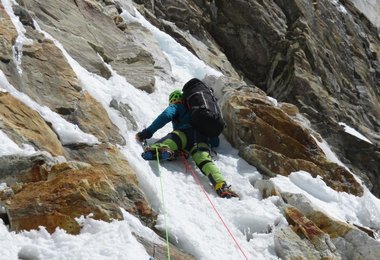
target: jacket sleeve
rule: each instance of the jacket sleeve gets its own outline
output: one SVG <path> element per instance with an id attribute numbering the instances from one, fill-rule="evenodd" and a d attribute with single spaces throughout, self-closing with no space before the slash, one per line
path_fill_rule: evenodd
<path id="1" fill-rule="evenodd" d="M 172 120 L 175 116 L 177 112 L 177 105 L 175 104 L 171 104 L 154 120 L 150 126 L 143 130 L 144 131 L 151 137 L 155 132 L 163 127 L 168 123 L 172 121 Z"/>

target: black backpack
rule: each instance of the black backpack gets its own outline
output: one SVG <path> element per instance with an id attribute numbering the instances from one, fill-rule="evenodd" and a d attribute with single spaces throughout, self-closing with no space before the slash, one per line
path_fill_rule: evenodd
<path id="1" fill-rule="evenodd" d="M 207 86 L 201 81 L 199 79 L 193 78 L 186 83 L 182 89 L 183 93 L 183 97 L 186 103 L 190 110 L 191 118 L 190 124 L 203 135 L 207 137 L 217 137 L 223 130 L 225 126 L 225 123 L 221 115 L 221 112 L 218 106 L 216 97 L 214 96 L 213 89 Z"/>

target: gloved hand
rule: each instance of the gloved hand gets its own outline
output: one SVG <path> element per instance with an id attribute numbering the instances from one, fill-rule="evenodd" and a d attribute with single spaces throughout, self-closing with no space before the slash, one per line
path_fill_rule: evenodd
<path id="1" fill-rule="evenodd" d="M 146 139 L 148 139 L 152 137 L 152 133 L 151 135 L 147 130 L 148 129 L 144 129 L 143 131 L 137 133 L 136 136 L 136 140 L 141 141 L 139 142 L 143 142 Z"/>

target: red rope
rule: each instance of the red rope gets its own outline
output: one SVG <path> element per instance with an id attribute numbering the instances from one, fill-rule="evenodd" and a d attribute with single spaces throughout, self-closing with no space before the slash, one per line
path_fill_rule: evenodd
<path id="1" fill-rule="evenodd" d="M 192 167 L 186 158 L 183 152 L 181 152 L 181 157 L 182 157 L 186 172 L 187 172 L 188 168 L 192 174 L 197 182 L 201 188 L 206 197 L 210 203 L 212 207 L 221 221 L 224 226 L 234 241 L 241 252 L 245 258 L 246 259 L 248 260 L 248 258 L 237 241 L 228 227 L 225 223 L 223 219 L 213 203 L 207 193 L 200 181 L 198 177 L 196 175 Z"/>

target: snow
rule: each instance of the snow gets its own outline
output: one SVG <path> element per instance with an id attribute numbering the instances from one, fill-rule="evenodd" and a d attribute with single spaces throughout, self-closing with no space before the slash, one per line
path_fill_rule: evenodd
<path id="1" fill-rule="evenodd" d="M 26 144 L 23 145 L 23 147 L 20 147 L 14 142 L 1 130 L 0 131 L 0 156 L 10 155 L 17 154 L 21 154 L 30 155 L 36 153 L 35 149 L 31 146 Z"/>
<path id="2" fill-rule="evenodd" d="M 82 223 L 83 227 L 79 235 L 71 235 L 59 229 L 51 235 L 42 227 L 38 230 L 25 231 L 19 234 L 7 231 L 5 225 L 0 225 L 0 245 L 1 259 L 76 259 L 81 259 L 85 260 L 96 259 L 102 260 L 111 259 L 128 259 L 128 256 L 133 256 L 133 259 L 149 259 L 149 256 L 141 244 L 136 239 L 132 233 L 136 233 L 145 234 L 152 241 L 159 243 L 158 236 L 152 231 L 144 226 L 135 218 L 128 213 L 122 210 L 125 221 L 113 221 L 109 223 L 88 218 L 77 219 L 79 223 Z"/>
<path id="3" fill-rule="evenodd" d="M 326 185 L 320 177 L 314 178 L 308 172 L 302 171 L 292 173 L 289 177 L 280 176 L 270 179 L 274 182 L 281 192 L 286 192 L 302 194 L 312 201 L 315 206 L 328 215 L 345 222 L 352 222 L 364 226 L 371 227 L 376 229 L 380 229 L 380 201 L 369 192 L 367 188 L 364 188 L 364 194 L 361 198 L 344 192 L 337 192 Z"/>
<path id="4" fill-rule="evenodd" d="M 343 126 L 345 131 L 346 132 L 358 138 L 359 139 L 363 140 L 371 144 L 372 144 L 372 142 L 359 132 L 353 128 L 344 123 L 340 122 L 339 125 Z"/>
<path id="5" fill-rule="evenodd" d="M 379 28 L 380 26 L 380 18 L 379 14 L 380 12 L 380 0 L 351 0 L 351 1 L 355 6 L 357 8 L 363 13 L 367 16 L 367 17 L 375 26 Z"/>
<path id="6" fill-rule="evenodd" d="M 332 0 L 332 3 L 336 6 L 339 11 L 340 12 L 346 14 L 348 13 L 345 7 L 341 4 L 339 0 Z"/>
<path id="7" fill-rule="evenodd" d="M 314 140 L 315 140 L 318 145 L 322 150 L 327 158 L 332 162 L 336 163 L 341 166 L 345 167 L 346 166 L 342 163 L 331 149 L 328 144 L 325 140 L 320 141 L 313 136 L 312 136 Z"/>
<path id="8" fill-rule="evenodd" d="M 288 224 L 277 206 L 279 197 L 263 199 L 258 190 L 251 185 L 257 180 L 262 178 L 256 169 L 238 156 L 238 152 L 222 137 L 221 146 L 217 149 L 218 157 L 217 163 L 226 179 L 241 196 L 241 200 L 218 198 L 209 183 L 208 179 L 190 162 L 206 193 L 202 189 L 189 171 L 185 171 L 182 160 L 161 163 L 144 161 L 141 157 L 142 147 L 135 139 L 136 132 L 128 128 L 124 118 L 115 110 L 109 107 L 110 101 L 114 99 L 130 106 L 140 130 L 151 123 L 166 106 L 167 95 L 174 89 L 181 88 L 182 84 L 193 77 L 202 78 L 206 75 L 219 75 L 221 74 L 203 63 L 170 37 L 150 24 L 135 9 L 133 13 L 124 10 L 123 17 L 128 21 L 139 22 L 152 31 L 164 54 L 170 62 L 172 70 L 170 76 L 175 79 L 175 83 L 156 77 L 156 92 L 149 94 L 135 88 L 109 67 L 113 76 L 107 80 L 89 72 L 82 67 L 66 52 L 61 44 L 36 26 L 61 49 L 80 80 L 82 87 L 103 105 L 112 121 L 120 129 L 120 133 L 127 140 L 126 145 L 119 147 L 135 171 L 141 188 L 155 211 L 159 213 L 156 228 L 164 233 L 167 228 L 170 241 L 187 252 L 191 252 L 197 259 L 246 259 L 245 255 L 250 259 L 278 259 L 274 250 L 273 231 Z M 131 233 L 136 233 L 148 240 L 163 245 L 154 232 L 141 224 L 137 218 L 122 210 L 125 220 L 108 222 L 93 220 L 90 216 L 82 217 L 77 220 L 83 227 L 79 235 L 71 235 L 58 228 L 52 235 L 42 227 L 38 230 L 25 231 L 20 233 L 10 232 L 4 224 L 0 223 L 0 257 L 6 259 L 143 259 L 147 260 L 150 256 Z M 359 197 L 334 191 L 326 185 L 320 177 L 314 178 L 307 172 L 294 172 L 289 177 L 279 176 L 272 179 L 281 191 L 303 194 L 329 215 L 338 219 L 380 229 L 380 201 L 366 189 L 363 196 Z M 25 95 L 12 88 L 1 71 L 0 78 L 0 87 L 40 113 L 46 121 L 52 122 L 61 139 L 67 142 L 97 142 L 93 138 L 61 118 L 46 107 L 42 107 Z M 1 154 L 20 153 L 24 150 L 15 144 L 4 133 L 0 131 Z M 154 135 L 150 142 L 153 142 L 171 130 L 170 123 Z M 330 160 L 339 161 L 325 142 L 321 143 Z M 2 0 L 4 4 L 9 0 Z"/>

